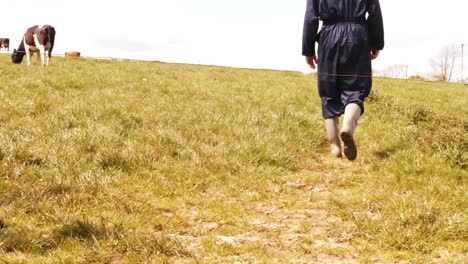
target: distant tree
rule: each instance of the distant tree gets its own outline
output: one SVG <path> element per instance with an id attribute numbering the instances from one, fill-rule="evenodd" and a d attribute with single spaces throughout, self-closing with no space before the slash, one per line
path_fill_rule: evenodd
<path id="1" fill-rule="evenodd" d="M 444 47 L 439 53 L 439 55 L 430 60 L 430 64 L 433 70 L 434 78 L 441 81 L 446 81 L 451 82 L 454 71 L 455 65 L 457 61 L 461 54 L 458 46 L 454 44 Z"/>
<path id="2" fill-rule="evenodd" d="M 383 76 L 389 78 L 407 79 L 408 69 L 408 65 L 404 64 L 396 64 L 388 67 L 383 70 Z"/>

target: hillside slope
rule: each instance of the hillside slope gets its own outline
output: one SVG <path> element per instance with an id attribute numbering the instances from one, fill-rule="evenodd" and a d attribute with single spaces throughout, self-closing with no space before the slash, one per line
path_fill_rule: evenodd
<path id="1" fill-rule="evenodd" d="M 6 262 L 25 263 L 326 263 L 463 262 L 467 260 L 467 169 L 468 137 L 467 104 L 459 97 L 467 93 L 466 87 L 442 84 L 451 92 L 440 91 L 440 84 L 425 83 L 426 92 L 417 103 L 411 98 L 420 84 L 408 81 L 376 80 L 375 89 L 356 133 L 359 155 L 355 163 L 329 157 L 314 79 L 299 73 L 149 62 L 54 58 L 49 67 L 11 65 L 7 56 L 0 56 L 0 259 Z"/>

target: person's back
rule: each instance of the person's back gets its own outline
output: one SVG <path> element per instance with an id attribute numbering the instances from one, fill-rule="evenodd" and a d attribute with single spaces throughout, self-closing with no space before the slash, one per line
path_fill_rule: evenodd
<path id="1" fill-rule="evenodd" d="M 384 44 L 383 25 L 379 1 L 375 0 L 308 0 L 304 24 L 303 45 L 303 54 L 306 58 L 307 63 L 313 68 L 318 64 L 318 80 L 319 92 L 322 103 L 322 113 L 325 120 L 333 155 L 341 156 L 341 144 L 338 137 L 338 117 L 345 113 L 344 125 L 341 131 L 341 137 L 345 144 L 344 154 L 350 160 L 355 160 L 357 152 L 353 137 L 354 129 L 360 116 L 364 111 L 364 99 L 369 95 L 372 84 L 371 60 L 377 57 Z M 323 27 L 318 35 L 319 20 L 323 20 Z M 317 59 L 315 50 L 315 42 L 319 43 Z"/>
<path id="2" fill-rule="evenodd" d="M 367 0 L 342 1 L 330 0 L 320 0 L 319 3 L 319 7 L 320 19 L 326 21 L 340 21 L 344 22 L 349 21 L 363 21 L 366 19 L 367 5 Z"/>
<path id="3" fill-rule="evenodd" d="M 383 25 L 379 1 L 377 0 L 308 0 L 304 26 L 303 45 L 303 56 L 311 56 L 315 55 L 315 42 L 319 40 L 317 38 L 318 24 L 318 20 L 322 20 L 325 25 L 340 23 L 350 23 L 355 22 L 367 26 L 369 48 L 372 50 L 382 50 L 384 46 Z"/>

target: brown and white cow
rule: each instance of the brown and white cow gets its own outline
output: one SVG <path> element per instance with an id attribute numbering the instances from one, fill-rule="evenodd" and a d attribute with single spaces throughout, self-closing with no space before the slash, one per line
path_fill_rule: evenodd
<path id="1" fill-rule="evenodd" d="M 15 49 L 12 56 L 12 63 L 21 63 L 23 58 L 26 53 L 27 57 L 27 62 L 30 66 L 30 61 L 31 53 L 37 53 L 40 60 L 41 65 L 45 66 L 49 64 L 50 59 L 54 45 L 55 37 L 55 28 L 49 25 L 42 26 L 35 26 L 28 28 L 18 49 Z"/>
<path id="2" fill-rule="evenodd" d="M 9 51 L 9 44 L 10 42 L 9 38 L 0 38 L 0 49 L 7 49 L 5 50 Z"/>

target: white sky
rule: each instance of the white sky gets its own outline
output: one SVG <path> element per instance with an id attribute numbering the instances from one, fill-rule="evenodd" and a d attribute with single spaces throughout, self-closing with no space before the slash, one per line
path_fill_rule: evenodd
<path id="1" fill-rule="evenodd" d="M 133 0 L 93 1 L 89 0 L 73 1 L 44 0 L 40 1 L 24 0 L 20 1 L 9 1 L 2 5 L 2 25 L 0 29 L 0 37 L 10 37 L 12 48 L 19 46 L 22 35 L 28 27 L 38 24 L 52 24 L 57 32 L 54 54 L 62 54 L 66 51 L 79 51 L 85 56 L 157 60 L 169 62 L 212 64 L 238 67 L 261 68 L 308 71 L 301 53 L 302 29 L 306 0 Z M 429 71 L 429 58 L 436 56 L 445 45 L 468 43 L 467 19 L 468 15 L 468 2 L 464 0 L 380 0 L 383 11 L 386 39 L 386 47 L 374 64 L 375 69 L 383 69 L 394 64 L 408 64 L 411 73 Z"/>

